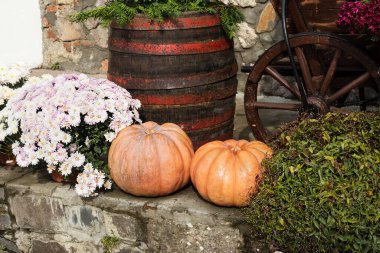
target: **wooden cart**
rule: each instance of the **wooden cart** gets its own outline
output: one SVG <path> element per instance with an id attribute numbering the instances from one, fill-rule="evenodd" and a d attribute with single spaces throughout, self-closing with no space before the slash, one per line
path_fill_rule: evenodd
<path id="1" fill-rule="evenodd" d="M 247 120 L 257 140 L 268 141 L 275 133 L 267 128 L 263 115 L 275 110 L 281 110 L 281 114 L 291 112 L 297 117 L 303 113 L 314 114 L 325 113 L 339 107 L 357 106 L 364 110 L 370 105 L 379 103 L 380 80 L 379 60 L 380 56 L 380 43 L 364 39 L 360 36 L 344 35 L 340 34 L 335 25 L 339 8 L 343 1 L 339 0 L 271 0 L 277 12 L 281 14 L 285 39 L 275 44 L 265 52 L 250 69 L 242 67 L 242 71 L 250 72 L 246 85 L 244 103 Z M 279 88 L 285 90 L 291 99 L 281 100 L 277 102 L 260 100 L 258 95 L 262 85 L 268 85 L 268 83 L 277 83 Z M 288 37 L 288 31 L 292 34 Z"/>

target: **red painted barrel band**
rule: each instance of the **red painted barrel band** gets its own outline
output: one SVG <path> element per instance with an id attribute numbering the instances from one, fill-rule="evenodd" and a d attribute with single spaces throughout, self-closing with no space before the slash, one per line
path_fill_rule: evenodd
<path id="1" fill-rule="evenodd" d="M 129 76 L 125 77 L 123 76 L 118 76 L 108 72 L 108 79 L 127 89 L 140 89 L 147 90 L 156 89 L 159 87 L 162 89 L 171 89 L 191 87 L 195 86 L 213 83 L 229 78 L 236 75 L 238 67 L 236 61 L 235 63 L 222 69 L 220 69 L 195 75 L 191 75 L 178 77 L 166 78 L 153 78 L 135 77 Z"/>
<path id="2" fill-rule="evenodd" d="M 178 43 L 170 44 L 151 44 L 148 42 L 130 42 L 123 39 L 117 38 L 110 38 L 110 50 L 114 51 L 118 51 L 128 53 L 146 54 L 153 55 L 180 55 L 187 54 L 206 53 L 210 53 L 224 50 L 230 48 L 231 46 L 230 42 L 224 38 L 218 40 L 204 41 L 176 44 Z"/>
<path id="3" fill-rule="evenodd" d="M 179 17 L 178 18 L 165 20 L 164 22 L 151 21 L 148 17 L 140 15 L 136 15 L 132 22 L 122 27 L 117 24 L 116 22 L 112 22 L 111 27 L 114 28 L 126 29 L 141 30 L 170 30 L 185 29 L 200 28 L 220 25 L 220 18 L 215 15 L 206 15 L 204 14 L 199 16 Z"/>

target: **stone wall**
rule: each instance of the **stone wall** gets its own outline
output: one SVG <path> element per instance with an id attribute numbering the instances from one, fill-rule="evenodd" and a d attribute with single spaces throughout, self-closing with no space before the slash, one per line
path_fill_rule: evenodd
<path id="1" fill-rule="evenodd" d="M 44 52 L 43 68 L 59 67 L 64 70 L 73 70 L 91 74 L 102 73 L 106 73 L 108 62 L 107 40 L 108 36 L 108 29 L 100 26 L 98 22 L 90 21 L 83 24 L 73 24 L 68 21 L 69 15 L 84 9 L 99 5 L 102 0 L 40 0 L 43 30 Z M 276 41 L 281 38 L 280 26 L 275 12 L 269 0 L 233 0 L 234 4 L 240 7 L 245 17 L 245 22 L 242 23 L 235 39 L 235 47 L 236 55 L 239 65 L 254 63 L 259 56 Z M 242 90 L 246 78 L 246 74 L 239 73 L 240 90 Z M 232 0 L 222 0 L 227 2 Z"/>
<path id="2" fill-rule="evenodd" d="M 105 252 L 102 240 L 111 237 L 118 240 L 118 245 L 111 252 L 115 253 L 160 252 L 221 252 L 256 252 L 260 250 L 253 242 L 251 238 L 252 234 L 247 228 L 238 209 L 216 207 L 200 199 L 191 187 L 182 190 L 170 196 L 158 198 L 137 198 L 115 189 L 90 199 L 83 199 L 77 196 L 71 186 L 52 182 L 48 174 L 43 174 L 31 170 L 12 167 L 0 167 L 0 251 L 30 253 L 98 253 Z"/>
<path id="3" fill-rule="evenodd" d="M 43 32 L 43 68 L 59 68 L 63 70 L 69 70 L 92 74 L 102 73 L 106 73 L 108 64 L 108 51 L 107 47 L 108 33 L 108 29 L 101 26 L 95 21 L 89 21 L 83 24 L 70 23 L 69 18 L 70 15 L 84 9 L 99 5 L 100 0 L 40 0 L 41 13 Z"/>

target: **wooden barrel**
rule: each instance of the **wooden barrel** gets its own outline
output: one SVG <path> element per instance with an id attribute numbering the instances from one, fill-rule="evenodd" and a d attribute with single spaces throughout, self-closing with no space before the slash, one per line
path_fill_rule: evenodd
<path id="1" fill-rule="evenodd" d="M 120 27 L 115 22 L 111 24 L 109 43 L 110 56 L 108 74 L 108 79 L 127 89 L 134 98 L 140 99 L 142 104 L 141 117 L 144 121 L 152 120 L 158 123 L 171 122 L 179 125 L 186 131 L 192 140 L 195 148 L 211 140 L 224 140 L 233 137 L 233 121 L 235 109 L 235 96 L 237 89 L 237 65 L 234 53 L 232 40 L 226 39 L 219 17 L 213 15 L 189 12 L 173 20 L 168 20 L 161 23 L 153 22 L 143 15 L 137 15 L 131 24 Z"/>

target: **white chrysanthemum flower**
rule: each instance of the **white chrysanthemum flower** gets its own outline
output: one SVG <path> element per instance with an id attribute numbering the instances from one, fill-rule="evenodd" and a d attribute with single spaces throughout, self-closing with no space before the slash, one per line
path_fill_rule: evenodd
<path id="1" fill-rule="evenodd" d="M 94 169 L 92 164 L 91 163 L 87 163 L 84 167 L 84 172 L 92 172 Z"/>
<path id="2" fill-rule="evenodd" d="M 42 79 L 46 81 L 50 81 L 54 79 L 54 77 L 52 75 L 48 74 L 43 74 L 41 77 Z"/>
<path id="3" fill-rule="evenodd" d="M 72 139 L 71 137 L 72 136 L 66 133 L 62 133 L 62 135 L 60 137 L 61 141 L 66 144 L 70 143 Z"/>
<path id="4" fill-rule="evenodd" d="M 86 184 L 76 184 L 75 186 L 75 190 L 78 195 L 82 197 L 90 197 L 91 193 L 90 189 L 89 188 Z M 77 176 L 80 177 L 80 175 Z"/>
<path id="5" fill-rule="evenodd" d="M 25 155 L 26 154 L 21 154 L 17 156 L 16 155 L 16 160 L 17 164 L 21 167 L 28 167 L 30 165 L 30 161 L 29 160 Z"/>
<path id="6" fill-rule="evenodd" d="M 96 186 L 96 187 L 100 188 L 103 187 L 103 186 L 105 182 L 105 178 L 104 174 L 100 172 L 103 175 L 98 175 L 94 178 L 94 182 Z"/>
<path id="7" fill-rule="evenodd" d="M 28 155 L 28 159 L 29 157 L 30 163 L 33 165 L 37 165 L 39 161 L 38 153 L 37 155 L 36 152 L 30 152 Z"/>
<path id="8" fill-rule="evenodd" d="M 45 154 L 44 160 L 45 160 L 47 164 L 58 165 L 59 162 L 57 153 L 55 152 L 49 152 L 51 151 L 47 152 L 45 150 L 46 156 Z"/>
<path id="9" fill-rule="evenodd" d="M 72 167 L 73 167 L 71 163 L 66 161 L 62 164 L 61 165 L 58 170 L 63 176 L 67 176 L 71 174 L 72 172 Z"/>
<path id="10" fill-rule="evenodd" d="M 104 184 L 104 188 L 108 190 L 112 188 L 112 181 L 111 180 L 107 180 Z"/>
<path id="11" fill-rule="evenodd" d="M 58 149 L 56 153 L 57 153 L 57 158 L 59 162 L 63 162 L 68 158 L 68 154 L 66 150 L 63 148 L 59 148 L 61 149 Z"/>
<path id="12" fill-rule="evenodd" d="M 19 72 L 14 70 L 12 70 L 8 72 L 6 76 L 7 82 L 8 83 L 10 83 L 12 85 L 16 84 L 20 79 L 21 77 Z"/>
<path id="13" fill-rule="evenodd" d="M 104 134 L 105 139 L 109 142 L 112 142 L 116 137 L 116 133 L 114 132 L 108 132 Z"/>
<path id="14" fill-rule="evenodd" d="M 27 82 L 28 83 L 36 84 L 37 83 L 41 82 L 42 79 L 38 77 L 34 76 L 33 76 L 29 78 Z"/>
<path id="15" fill-rule="evenodd" d="M 52 165 L 48 165 L 47 168 L 48 173 L 51 174 L 52 172 L 56 170 L 56 166 Z"/>
<path id="16" fill-rule="evenodd" d="M 80 152 L 75 152 L 77 153 L 72 154 L 69 159 L 71 162 L 74 168 L 75 167 L 80 167 L 84 164 L 85 160 L 85 156 L 84 155 L 79 153 Z"/>

